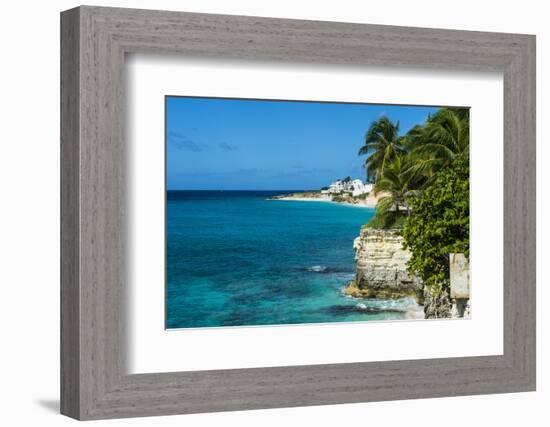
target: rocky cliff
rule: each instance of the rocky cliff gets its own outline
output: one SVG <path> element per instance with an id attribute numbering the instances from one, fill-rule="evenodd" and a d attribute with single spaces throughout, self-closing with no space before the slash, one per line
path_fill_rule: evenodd
<path id="1" fill-rule="evenodd" d="M 407 263 L 411 256 L 411 252 L 403 248 L 403 238 L 394 230 L 382 230 L 367 228 L 363 228 L 359 236 L 354 241 L 356 268 L 356 276 L 346 289 L 347 294 L 357 297 L 378 297 L 383 298 L 414 297 L 419 304 L 423 304 L 423 284 L 420 278 L 410 276 L 407 271 Z"/>

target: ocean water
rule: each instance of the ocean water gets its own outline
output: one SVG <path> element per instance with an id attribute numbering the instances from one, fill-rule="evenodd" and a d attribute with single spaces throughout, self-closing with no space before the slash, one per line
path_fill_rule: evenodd
<path id="1" fill-rule="evenodd" d="M 166 214 L 167 220 L 166 241 L 167 245 L 166 328 L 185 328 L 316 323 L 405 319 L 416 304 L 410 300 L 355 299 L 344 295 L 341 290 L 354 277 L 354 260 L 353 241 L 360 229 L 374 214 L 375 209 L 323 202 L 311 202 L 267 200 L 270 196 L 283 193 L 275 191 L 168 191 Z"/>

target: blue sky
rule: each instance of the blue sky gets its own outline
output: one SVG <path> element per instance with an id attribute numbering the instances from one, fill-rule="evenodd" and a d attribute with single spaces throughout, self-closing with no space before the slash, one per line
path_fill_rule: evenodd
<path id="1" fill-rule="evenodd" d="M 356 155 L 371 122 L 385 115 L 394 121 L 400 121 L 400 132 L 405 133 L 416 124 L 423 123 L 429 114 L 438 110 L 433 107 L 281 101 L 238 100 L 228 99 L 174 97 L 166 97 L 167 190 L 297 190 L 318 189 L 339 178 L 349 176 L 365 180 L 365 172 L 361 166 L 365 159 Z"/>

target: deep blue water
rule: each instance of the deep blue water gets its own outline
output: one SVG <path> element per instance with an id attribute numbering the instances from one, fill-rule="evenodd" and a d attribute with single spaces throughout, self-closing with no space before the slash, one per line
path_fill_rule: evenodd
<path id="1" fill-rule="evenodd" d="M 270 196 L 286 192 L 267 191 L 169 191 L 167 195 L 167 252 L 166 323 L 168 328 L 236 326 L 400 319 L 405 318 L 405 313 L 398 311 L 410 305 L 410 301 L 361 300 L 343 296 L 342 289 L 354 274 L 354 261 L 353 240 L 359 233 L 360 227 L 372 217 L 374 209 L 323 202 L 310 202 L 266 200 Z"/>

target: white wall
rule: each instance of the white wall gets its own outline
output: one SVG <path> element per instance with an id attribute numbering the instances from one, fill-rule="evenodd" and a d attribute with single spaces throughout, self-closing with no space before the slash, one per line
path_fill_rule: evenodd
<path id="1" fill-rule="evenodd" d="M 59 11 L 76 6 L 77 1 L 5 1 L 2 8 L 2 51 L 0 105 L 1 111 L 0 180 L 2 203 L 0 211 L 0 282 L 3 293 L 0 303 L 2 335 L 0 390 L 2 406 L 0 423 L 10 426 L 26 425 L 57 426 L 67 425 L 72 421 L 58 415 L 59 241 Z M 539 248 L 538 291 L 538 393 L 528 393 L 302 408 L 111 421 L 110 425 L 130 426 L 161 425 L 215 426 L 219 425 L 266 426 L 313 424 L 317 426 L 352 425 L 392 425 L 423 426 L 441 423 L 448 427 L 486 422 L 492 425 L 509 426 L 525 425 L 538 426 L 549 425 L 548 404 L 550 400 L 550 373 L 547 362 L 550 337 L 548 330 L 550 316 L 541 304 L 550 294 L 544 286 L 550 275 L 541 268 L 550 254 L 548 247 L 548 226 L 541 221 L 550 214 L 548 183 L 550 171 L 542 166 L 549 161 L 549 149 L 541 142 L 550 138 L 549 127 L 542 119 L 550 116 L 548 77 L 550 73 L 550 30 L 545 2 L 532 0 L 489 2 L 462 0 L 456 2 L 399 0 L 374 2 L 343 0 L 336 2 L 281 0 L 260 1 L 256 0 L 120 1 L 96 1 L 99 5 L 280 17 L 478 30 L 529 33 L 537 34 L 538 77 L 538 244 Z"/>

